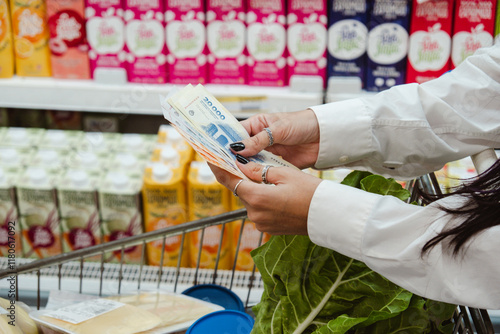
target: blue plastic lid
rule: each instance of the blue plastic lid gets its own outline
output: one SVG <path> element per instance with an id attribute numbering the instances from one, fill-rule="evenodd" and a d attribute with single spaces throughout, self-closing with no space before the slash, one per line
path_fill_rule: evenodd
<path id="1" fill-rule="evenodd" d="M 181 293 L 201 300 L 203 300 L 215 304 L 219 305 L 223 307 L 227 310 L 235 310 L 243 312 L 245 311 L 243 303 L 239 297 L 235 293 L 228 289 L 222 286 L 213 284 L 202 284 L 200 285 L 196 285 L 189 288 Z"/>
<path id="2" fill-rule="evenodd" d="M 186 333 L 187 334 L 218 334 L 222 333 L 227 334 L 249 334 L 253 328 L 254 320 L 251 316 L 243 312 L 232 310 L 223 310 L 210 313 L 200 318 L 190 326 Z"/>

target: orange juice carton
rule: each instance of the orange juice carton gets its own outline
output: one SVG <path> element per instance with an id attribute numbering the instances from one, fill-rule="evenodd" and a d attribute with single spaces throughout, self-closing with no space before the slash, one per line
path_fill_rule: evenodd
<path id="1" fill-rule="evenodd" d="M 31 258 L 44 258 L 55 255 L 60 254 L 62 250 L 61 244 L 60 227 L 60 221 L 54 185 L 49 173 L 43 167 L 28 167 L 23 171 L 16 187 L 18 204 L 21 227 L 23 236 L 22 240 L 24 257 Z"/>
<path id="2" fill-rule="evenodd" d="M 144 175 L 144 183 L 142 191 L 144 219 L 145 232 L 152 231 L 167 227 L 181 224 L 187 221 L 187 206 L 185 173 L 183 169 L 168 166 L 161 163 L 156 163 L 147 168 Z M 167 237 L 164 241 L 161 239 L 148 243 L 147 247 L 148 261 L 149 265 L 161 266 L 177 266 L 182 246 L 182 256 L 180 264 L 184 267 L 189 266 L 188 247 L 188 241 L 186 237 L 184 240 L 184 246 L 181 245 L 182 241 L 182 235 Z M 162 251 L 164 251 L 163 262 L 161 260 Z"/>
<path id="3" fill-rule="evenodd" d="M 170 146 L 176 148 L 180 152 L 181 156 L 185 156 L 186 161 L 190 162 L 193 158 L 194 153 L 194 149 L 188 143 L 180 134 L 176 129 L 169 125 L 162 124 L 159 128 L 157 138 L 157 144 L 161 144 L 155 146 L 155 149 L 161 145 Z"/>
<path id="4" fill-rule="evenodd" d="M 286 18 L 285 13 L 286 9 L 284 0 L 272 0 L 270 1 L 249 1 L 248 6 L 246 19 L 247 27 L 248 72 L 247 81 L 248 85 L 265 86 L 284 86 L 286 79 Z"/>
<path id="5" fill-rule="evenodd" d="M 288 81 L 291 86 L 298 84 L 305 79 L 304 76 L 309 77 L 313 77 L 321 84 L 319 88 L 322 90 L 325 84 L 327 63 L 327 5 L 326 0 L 289 0 L 288 5 L 287 23 L 288 25 L 287 33 L 288 61 Z"/>
<path id="6" fill-rule="evenodd" d="M 59 149 L 66 150 L 75 149 L 79 144 L 83 135 L 83 131 L 71 130 L 66 130 L 50 129 L 46 130 L 40 139 L 39 147 L 42 148 L 52 149 L 61 150 Z"/>
<path id="7" fill-rule="evenodd" d="M 451 61 L 451 33 L 453 17 L 453 9 L 454 1 L 450 0 L 427 1 L 422 3 L 416 0 L 413 1 L 409 43 L 406 83 L 410 83 L 414 82 L 421 83 L 431 80 L 438 77 L 450 69 Z"/>
<path id="8" fill-rule="evenodd" d="M 84 0 L 46 0 L 47 4 L 47 11 L 48 23 L 50 34 L 49 46 L 51 51 L 51 56 L 52 76 L 56 78 L 65 79 L 90 79 L 90 71 L 88 55 L 88 46 L 86 36 L 84 12 Z"/>
<path id="9" fill-rule="evenodd" d="M 46 4 L 44 0 L 11 0 L 12 25 L 14 38 L 14 45 L 16 74 L 20 76 L 29 76 L 44 77 L 51 76 L 50 53 L 48 44 L 50 35 L 46 19 Z"/>
<path id="10" fill-rule="evenodd" d="M 207 82 L 207 55 L 208 51 L 206 39 L 205 2 L 200 0 L 196 1 L 186 0 L 166 0 L 166 44 L 168 49 L 167 64 L 169 82 L 179 84 L 199 83 L 203 84 Z"/>
<path id="11" fill-rule="evenodd" d="M 269 234 L 258 231 L 254 223 L 247 219 L 246 221 L 239 220 L 232 223 L 232 238 L 233 256 L 236 260 L 236 270 L 245 271 L 249 271 L 253 270 L 254 262 L 250 254 L 251 251 L 268 241 L 270 238 Z M 231 209 L 236 210 L 244 207 L 239 197 L 233 196 L 231 199 Z M 238 239 L 239 241 L 239 249 L 238 246 Z"/>
<path id="12" fill-rule="evenodd" d="M 0 0 L 0 78 L 11 78 L 14 74 L 14 59 L 13 42 L 12 31 L 11 27 L 9 5 L 8 0 Z"/>
<path id="13" fill-rule="evenodd" d="M 181 167 L 187 171 L 189 165 L 192 160 L 193 152 L 191 146 L 186 143 L 184 143 L 177 146 L 173 146 L 166 144 L 157 144 L 154 149 L 150 160 L 153 162 L 159 162 L 176 167 Z"/>
<path id="14" fill-rule="evenodd" d="M 230 1 L 212 0 L 208 0 L 206 16 L 207 24 L 207 43 L 209 52 L 208 57 L 208 79 L 210 83 L 221 84 L 246 84 L 246 57 L 247 53 L 245 45 L 246 43 L 246 27 L 245 23 L 246 11 L 246 1 L 240 0 Z"/>
<path id="15" fill-rule="evenodd" d="M 128 78 L 129 82 L 145 83 L 150 84 L 161 84 L 166 83 L 167 79 L 166 64 L 166 55 L 164 13 L 164 2 L 160 0 L 124 0 L 125 7 L 124 18 L 126 23 L 125 34 L 127 57 L 127 64 Z"/>
<path id="16" fill-rule="evenodd" d="M 17 170 L 10 170 L 0 167 L 0 256 L 8 257 L 11 258 L 22 255 L 22 237 L 21 226 L 18 217 L 18 213 L 15 195 L 15 190 L 14 186 L 17 184 L 19 175 L 19 166 Z"/>
<path id="17" fill-rule="evenodd" d="M 100 223 L 95 183 L 91 181 L 92 176 L 82 169 L 68 169 L 65 173 L 60 176 L 56 185 L 61 223 L 62 245 L 63 252 L 68 252 L 89 247 L 101 243 L 101 236 Z M 96 256 L 95 260 L 100 259 Z"/>
<path id="18" fill-rule="evenodd" d="M 3 146 L 17 147 L 19 148 L 34 147 L 38 145 L 41 137 L 46 130 L 42 129 L 35 128 L 13 127 L 9 127 L 5 132 L 2 141 Z"/>
<path id="19" fill-rule="evenodd" d="M 189 220 L 191 221 L 220 214 L 230 210 L 229 191 L 216 180 L 215 177 L 206 163 L 192 162 L 188 176 L 188 204 Z M 218 265 L 218 269 L 231 269 L 232 265 L 231 230 L 230 224 L 226 224 L 221 244 L 222 225 L 212 226 L 204 229 L 204 231 L 197 231 L 190 233 L 190 263 L 192 267 L 196 267 L 199 259 L 199 268 L 215 268 L 218 251 L 220 246 L 220 252 Z"/>
<path id="20" fill-rule="evenodd" d="M 451 55 L 452 64 L 452 68 L 456 67 L 464 60 L 475 52 L 479 48 L 491 46 L 493 43 L 495 19 L 495 15 L 497 0 L 458 0 L 455 4 L 454 20 Z"/>
<path id="21" fill-rule="evenodd" d="M 328 51 L 328 66 L 327 73 L 328 77 L 350 77 L 354 76 L 359 77 L 361 82 L 364 82 L 366 66 L 366 44 L 368 32 L 367 26 L 368 22 L 368 1 L 364 0 L 332 0 L 330 9 L 327 47 Z"/>
<path id="22" fill-rule="evenodd" d="M 407 62 L 411 0 L 374 0 L 371 7 L 370 16 L 368 27 L 369 29 L 367 47 L 367 72 L 365 86 L 366 90 L 371 91 L 381 91 L 405 82 Z"/>
<path id="23" fill-rule="evenodd" d="M 98 196 L 100 212 L 101 227 L 103 242 L 107 242 L 122 239 L 133 235 L 137 235 L 143 233 L 142 218 L 140 200 L 140 193 L 142 185 L 142 179 L 136 179 L 129 177 L 126 173 L 118 171 L 108 171 L 103 176 L 98 187 Z M 106 260 L 110 262 L 118 262 L 122 261 L 128 264 L 138 264 L 142 262 L 142 245 L 124 247 L 123 255 L 123 259 L 121 250 L 114 251 L 106 254 Z"/>
<path id="24" fill-rule="evenodd" d="M 126 60 L 125 41 L 125 27 L 123 19 L 123 5 L 122 0 L 86 0 L 86 7 L 85 12 L 87 21 L 86 24 L 86 30 L 89 47 L 90 72 L 93 79 L 100 82 L 118 84 L 127 82 Z"/>

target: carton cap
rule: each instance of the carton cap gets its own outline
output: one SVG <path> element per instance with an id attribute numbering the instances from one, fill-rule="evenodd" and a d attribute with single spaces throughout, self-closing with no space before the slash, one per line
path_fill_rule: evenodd
<path id="1" fill-rule="evenodd" d="M 116 161 L 123 167 L 128 168 L 132 168 L 136 166 L 137 162 L 137 158 L 132 154 L 126 153 L 122 153 L 124 154 L 118 154 L 115 158 Z"/>
<path id="2" fill-rule="evenodd" d="M 46 183 L 48 180 L 47 174 L 43 168 L 40 168 L 32 167 L 27 170 L 29 181 L 34 184 L 39 184 Z"/>
<path id="3" fill-rule="evenodd" d="M 203 163 L 199 165 L 198 174 L 198 180 L 203 183 L 209 184 L 215 182 L 216 180 L 215 176 L 210 168 L 207 163 Z"/>
<path id="4" fill-rule="evenodd" d="M 167 182 L 172 176 L 172 172 L 170 168 L 163 164 L 155 164 L 152 169 L 152 177 L 154 181 L 162 183 Z"/>
<path id="5" fill-rule="evenodd" d="M 53 150 L 40 150 L 37 152 L 37 156 L 44 165 L 51 165 L 59 160 L 59 157 L 57 151 Z"/>
<path id="6" fill-rule="evenodd" d="M 179 153 L 174 148 L 170 147 L 166 147 L 162 149 L 160 153 L 160 160 L 165 163 L 177 163 L 179 159 Z"/>
<path id="7" fill-rule="evenodd" d="M 86 172 L 81 170 L 72 170 L 68 172 L 68 175 L 71 181 L 75 186 L 80 187 L 86 185 L 88 181 L 88 176 Z"/>
<path id="8" fill-rule="evenodd" d="M 9 128 L 7 132 L 7 136 L 9 137 L 10 141 L 14 142 L 21 141 L 25 140 L 27 137 L 27 130 L 24 128 Z"/>
<path id="9" fill-rule="evenodd" d="M 171 129 L 168 131 L 167 143 L 168 141 L 171 145 L 175 146 L 183 142 L 183 138 L 178 131 L 173 128 L 169 128 Z"/>
<path id="10" fill-rule="evenodd" d="M 89 152 L 83 152 L 78 154 L 78 160 L 81 165 L 88 167 L 96 167 L 96 166 L 98 163 L 98 159 L 96 154 Z"/>
<path id="11" fill-rule="evenodd" d="M 127 175 L 123 173 L 117 172 L 112 172 L 108 173 L 107 178 L 111 183 L 114 188 L 119 189 L 124 188 L 128 185 L 129 179 Z"/>
<path id="12" fill-rule="evenodd" d="M 51 143 L 60 145 L 64 144 L 64 141 L 66 138 L 65 132 L 62 130 L 47 130 L 46 135 L 47 140 Z"/>
<path id="13" fill-rule="evenodd" d="M 143 143 L 143 139 L 141 135 L 139 134 L 124 134 L 122 137 L 122 142 L 126 147 L 126 149 L 140 149 Z"/>
<path id="14" fill-rule="evenodd" d="M 11 148 L 3 148 L 5 149 L 0 149 L 0 158 L 3 163 L 14 164 L 16 164 L 19 160 L 19 155 L 17 151 L 15 149 Z"/>

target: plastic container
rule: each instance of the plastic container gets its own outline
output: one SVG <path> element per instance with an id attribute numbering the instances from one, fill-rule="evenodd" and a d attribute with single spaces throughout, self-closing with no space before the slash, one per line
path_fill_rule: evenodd
<path id="1" fill-rule="evenodd" d="M 197 320 L 188 330 L 185 334 L 218 334 L 222 333 L 227 334 L 249 334 L 253 328 L 254 320 L 247 314 L 239 311 L 229 310 L 224 310 L 211 313 Z"/>
<path id="2" fill-rule="evenodd" d="M 237 311 L 244 312 L 245 309 L 242 301 L 235 293 L 228 289 L 222 286 L 214 284 L 202 284 L 193 286 L 183 291 L 182 294 L 186 295 L 209 302 L 223 307 L 227 310 L 233 310 Z"/>

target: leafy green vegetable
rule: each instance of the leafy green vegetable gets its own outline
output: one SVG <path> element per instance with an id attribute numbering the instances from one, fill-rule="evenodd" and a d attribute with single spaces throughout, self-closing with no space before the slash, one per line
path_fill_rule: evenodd
<path id="1" fill-rule="evenodd" d="M 264 292 L 260 303 L 253 308 L 257 318 L 251 334 L 304 333 L 324 334 L 359 333 L 424 333 L 451 332 L 450 324 L 444 325 L 444 321 L 450 319 L 455 309 L 454 305 L 425 300 L 392 283 L 360 262 L 323 247 L 313 244 L 307 236 L 273 236 L 267 243 L 252 252 L 254 260 L 262 276 L 264 284 Z M 353 172 L 346 177 L 343 183 L 376 193 L 395 196 L 403 200 L 408 198 L 410 194 L 399 185 L 396 181 L 366 172 Z"/>

